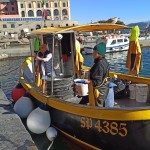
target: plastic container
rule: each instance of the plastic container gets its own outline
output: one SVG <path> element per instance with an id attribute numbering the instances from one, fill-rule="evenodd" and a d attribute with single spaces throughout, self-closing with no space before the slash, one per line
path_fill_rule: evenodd
<path id="1" fill-rule="evenodd" d="M 74 83 L 76 84 L 75 88 L 76 90 L 76 94 L 79 96 L 84 96 L 88 95 L 88 84 L 78 83 Z"/>
<path id="2" fill-rule="evenodd" d="M 84 96 L 88 95 L 88 84 L 85 84 L 85 80 L 83 79 L 75 79 L 74 82 L 75 82 L 75 86 L 76 94 L 79 96 Z"/>
<path id="3" fill-rule="evenodd" d="M 136 99 L 136 84 L 130 84 L 129 87 L 130 95 L 130 99 Z"/>
<path id="4" fill-rule="evenodd" d="M 136 101 L 139 102 L 147 102 L 148 90 L 148 85 L 146 84 L 136 84 Z"/>
<path id="5" fill-rule="evenodd" d="M 108 108 L 114 107 L 114 87 L 117 86 L 117 85 L 112 82 L 110 82 L 109 87 L 109 89 L 107 97 L 105 101 L 105 107 Z"/>

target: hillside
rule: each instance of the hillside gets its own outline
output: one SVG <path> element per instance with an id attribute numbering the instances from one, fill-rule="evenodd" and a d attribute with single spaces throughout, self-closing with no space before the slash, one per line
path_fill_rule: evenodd
<path id="1" fill-rule="evenodd" d="M 144 30 L 145 28 L 146 26 L 147 28 L 147 24 L 148 26 L 150 21 L 145 21 L 147 22 L 143 22 L 131 23 L 127 25 L 133 27 L 131 26 L 135 26 L 138 25 L 140 29 L 140 30 Z"/>

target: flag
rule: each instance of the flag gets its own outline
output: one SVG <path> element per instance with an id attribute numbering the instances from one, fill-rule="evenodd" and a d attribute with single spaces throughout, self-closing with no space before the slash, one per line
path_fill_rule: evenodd
<path id="1" fill-rule="evenodd" d="M 42 0 L 42 5 L 43 9 L 42 13 L 42 17 L 45 21 L 46 17 L 46 9 L 45 5 L 44 0 Z"/>
<path id="2" fill-rule="evenodd" d="M 43 9 L 42 16 L 42 18 L 46 19 L 46 9 Z"/>

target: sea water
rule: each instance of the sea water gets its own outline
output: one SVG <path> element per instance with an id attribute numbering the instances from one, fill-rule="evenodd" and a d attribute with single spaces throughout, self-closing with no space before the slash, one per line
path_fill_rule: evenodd
<path id="1" fill-rule="evenodd" d="M 0 60 L 0 85 L 9 100 L 11 97 L 11 92 L 14 87 L 18 84 L 20 70 L 19 69 L 23 61 L 25 61 L 25 57 L 13 57 L 15 58 L 11 58 Z M 113 71 L 123 73 L 128 73 L 127 67 L 126 69 L 125 67 L 127 52 L 125 51 L 123 52 L 118 52 L 111 54 L 106 54 L 106 59 L 109 61 L 110 65 L 110 70 Z M 150 48 L 147 48 L 142 50 L 142 62 L 141 69 L 139 75 L 141 76 L 150 77 Z M 58 135 L 58 136 L 55 140 L 54 144 L 51 149 L 54 150 L 69 150 L 73 148 L 71 148 L 74 144 L 71 143 L 62 136 Z M 40 150 L 46 150 L 48 147 L 50 143 L 47 139 L 44 133 L 41 135 L 32 135 L 33 139 L 37 145 L 39 149 Z M 92 55 L 83 55 L 83 56 L 85 60 L 84 65 L 91 66 L 92 66 L 93 62 L 93 60 Z M 79 149 L 78 147 L 74 147 L 74 149 Z"/>
<path id="2" fill-rule="evenodd" d="M 106 58 L 110 64 L 110 71 L 112 71 L 122 73 L 126 73 L 126 74 L 128 73 L 128 69 L 126 68 L 125 67 L 127 55 L 127 51 L 122 51 L 124 52 L 108 53 L 106 54 Z M 150 48 L 144 48 L 142 51 L 142 55 L 141 68 L 139 74 L 141 76 L 150 77 Z M 93 60 L 92 55 L 83 55 L 84 59 L 85 59 L 85 63 L 83 63 L 87 66 L 92 66 L 93 62 Z"/>

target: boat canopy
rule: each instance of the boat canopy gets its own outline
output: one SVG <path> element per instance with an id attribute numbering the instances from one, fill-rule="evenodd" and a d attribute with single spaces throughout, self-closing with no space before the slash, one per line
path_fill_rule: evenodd
<path id="1" fill-rule="evenodd" d="M 69 27 L 70 26 L 64 27 L 53 27 L 43 28 L 36 30 L 34 30 L 30 33 L 33 34 L 43 34 L 56 33 L 54 34 L 72 31 L 78 31 L 87 32 L 98 31 L 107 30 L 122 29 L 130 29 L 130 27 L 123 25 L 116 24 L 106 23 L 98 23 L 96 24 L 88 24 L 75 26 Z"/>
<path id="2" fill-rule="evenodd" d="M 116 24 L 106 23 L 98 23 L 96 24 L 88 24 L 77 26 L 71 27 L 68 29 L 64 29 L 67 30 L 79 31 L 86 32 L 98 31 L 107 30 L 122 29 L 130 29 L 130 27 L 123 25 Z"/>
<path id="3" fill-rule="evenodd" d="M 69 29 L 70 28 L 72 27 L 67 26 L 69 27 L 51 27 L 43 28 L 36 30 L 34 30 L 30 33 L 33 34 L 37 34 L 35 35 L 42 34 L 53 34 L 51 33 L 56 34 L 59 32 L 63 33 L 63 31 L 65 31 Z"/>

